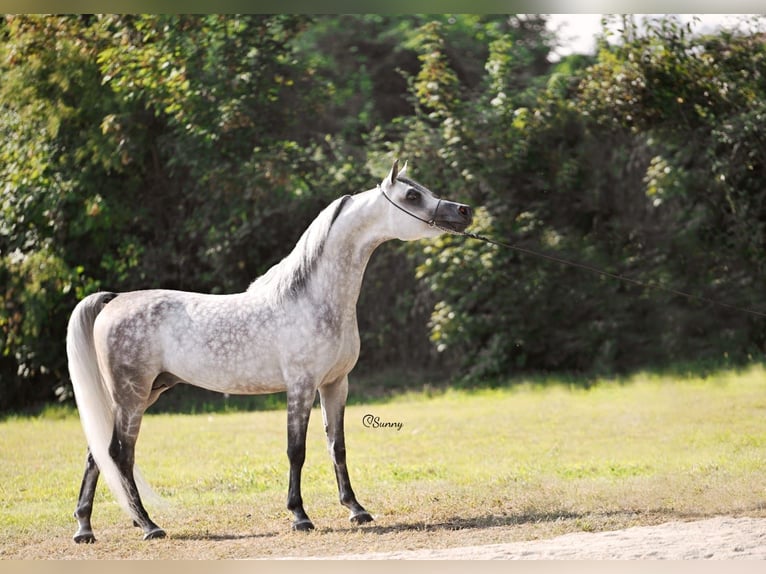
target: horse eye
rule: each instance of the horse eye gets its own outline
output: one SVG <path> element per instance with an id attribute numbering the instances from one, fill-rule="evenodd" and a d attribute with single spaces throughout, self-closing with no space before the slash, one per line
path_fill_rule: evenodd
<path id="1" fill-rule="evenodd" d="M 416 201 L 420 199 L 420 194 L 416 191 L 412 189 L 409 189 L 406 195 L 406 199 L 409 201 Z"/>

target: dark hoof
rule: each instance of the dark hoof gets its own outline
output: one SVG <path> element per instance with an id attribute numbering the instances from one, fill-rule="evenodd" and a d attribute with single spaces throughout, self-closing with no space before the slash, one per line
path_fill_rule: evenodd
<path id="1" fill-rule="evenodd" d="M 368 512 L 364 511 L 351 516 L 349 520 L 354 524 L 360 525 L 374 521 L 373 516 Z"/>
<path id="2" fill-rule="evenodd" d="M 166 537 L 165 531 L 160 528 L 157 528 L 145 533 L 143 538 L 144 540 L 161 539 Z"/>
<path id="3" fill-rule="evenodd" d="M 308 519 L 303 519 L 301 520 L 296 520 L 292 525 L 292 530 L 296 531 L 307 532 L 315 529 L 313 523 Z"/>
<path id="4" fill-rule="evenodd" d="M 92 531 L 78 531 L 73 538 L 74 542 L 78 544 L 88 544 L 95 543 L 96 539 Z"/>

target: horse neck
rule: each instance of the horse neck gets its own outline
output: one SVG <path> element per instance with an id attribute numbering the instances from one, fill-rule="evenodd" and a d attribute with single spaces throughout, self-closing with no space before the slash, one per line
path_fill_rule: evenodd
<path id="1" fill-rule="evenodd" d="M 385 233 L 378 216 L 380 207 L 378 190 L 370 190 L 355 195 L 336 220 L 330 232 L 320 261 L 310 284 L 313 297 L 336 308 L 342 315 L 355 317 L 356 304 L 358 299 L 365 270 L 373 252 L 383 242 L 392 238 Z"/>

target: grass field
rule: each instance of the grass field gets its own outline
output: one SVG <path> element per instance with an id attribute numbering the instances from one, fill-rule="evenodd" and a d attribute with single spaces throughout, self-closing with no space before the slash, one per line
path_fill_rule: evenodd
<path id="1" fill-rule="evenodd" d="M 563 532 L 603 530 L 724 514 L 766 517 L 766 371 L 759 365 L 744 370 L 713 373 L 705 378 L 689 376 L 636 375 L 628 380 L 597 380 L 589 389 L 562 384 L 523 384 L 505 389 L 407 394 L 382 403 L 350 405 L 346 417 L 348 455 L 352 481 L 358 497 L 377 519 L 371 526 L 353 527 L 339 503 L 318 409 L 312 414 L 304 478 L 303 501 L 318 530 L 307 534 L 290 532 L 290 514 L 285 507 L 288 468 L 284 411 L 146 415 L 138 446 L 137 463 L 166 504 L 150 508 L 150 515 L 168 531 L 169 539 L 144 542 L 103 485 L 98 489 L 94 513 L 95 545 L 75 545 L 73 511 L 84 464 L 85 445 L 78 419 L 71 411 L 53 409 L 38 417 L 10 417 L 0 423 L 0 558 L 221 558 L 320 555 L 495 543 L 554 536 Z M 362 423 L 367 414 L 402 426 L 371 428 Z"/>

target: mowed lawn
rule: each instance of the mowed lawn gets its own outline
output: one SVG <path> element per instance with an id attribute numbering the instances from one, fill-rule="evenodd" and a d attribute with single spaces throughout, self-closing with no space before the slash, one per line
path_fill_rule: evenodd
<path id="1" fill-rule="evenodd" d="M 359 499 L 377 519 L 373 526 L 355 527 L 347 521 L 347 511 L 338 504 L 335 481 L 325 443 L 320 410 L 315 409 L 310 426 L 302 497 L 318 530 L 308 534 L 290 532 L 290 514 L 285 508 L 288 470 L 284 411 L 187 415 L 146 415 L 138 445 L 137 463 L 165 504 L 148 506 L 153 519 L 169 532 L 166 540 L 144 542 L 102 483 L 98 489 L 93 521 L 97 544 L 76 546 L 70 539 L 75 530 L 73 512 L 84 466 L 85 443 L 76 415 L 10 418 L 0 423 L 0 558 L 225 558 L 318 555 L 483 544 L 553 536 L 564 532 L 611 529 L 724 514 L 766 516 L 766 372 L 761 365 L 742 370 L 718 372 L 707 377 L 638 375 L 628 379 L 595 381 L 589 389 L 554 382 L 548 385 L 523 384 L 504 389 L 410 394 L 382 403 L 349 406 L 346 417 L 348 459 L 352 482 Z M 365 414 L 391 426 L 365 426 Z"/>

